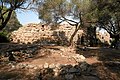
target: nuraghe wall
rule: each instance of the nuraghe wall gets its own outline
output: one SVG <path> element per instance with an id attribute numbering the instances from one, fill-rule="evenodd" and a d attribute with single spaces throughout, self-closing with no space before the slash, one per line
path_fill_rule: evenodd
<path id="1" fill-rule="evenodd" d="M 50 26 L 46 26 L 42 27 L 42 25 L 38 24 L 32 24 L 32 23 L 19 28 L 17 31 L 12 32 L 10 37 L 12 42 L 17 43 L 24 44 L 33 43 L 39 41 L 43 41 L 44 44 L 45 40 L 50 41 L 56 41 L 61 39 L 56 39 L 60 37 L 63 39 L 64 42 L 66 39 L 67 38 L 68 41 L 70 37 L 71 36 L 75 29 L 75 27 L 73 26 L 71 26 L 67 24 L 62 24 L 58 27 L 60 28 L 56 30 L 51 30 L 51 27 Z M 74 41 L 76 41 L 79 34 L 81 36 L 83 32 L 83 30 L 79 30 L 77 34 L 74 38 Z M 64 34 L 64 35 L 60 35 L 59 32 L 63 32 Z M 65 40 L 63 37 L 66 37 Z M 56 33 L 54 36 L 55 31 Z M 64 36 L 62 37 L 60 36 Z"/>

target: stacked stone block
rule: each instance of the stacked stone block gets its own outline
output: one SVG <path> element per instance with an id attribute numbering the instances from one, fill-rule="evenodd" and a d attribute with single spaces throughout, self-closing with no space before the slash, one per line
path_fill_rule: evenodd
<path id="1" fill-rule="evenodd" d="M 66 25 L 68 26 L 62 25 L 61 26 L 60 24 L 59 29 L 53 30 L 52 31 L 50 26 L 46 26 L 42 27 L 42 25 L 38 24 L 30 24 L 26 25 L 20 28 L 16 31 L 12 32 L 10 37 L 12 42 L 17 43 L 23 44 L 27 44 L 29 43 L 31 44 L 39 41 L 40 42 L 44 40 L 49 41 L 55 41 L 60 40 L 55 38 L 59 38 L 61 36 L 59 35 L 53 35 L 54 32 L 60 33 L 58 32 L 64 32 L 65 34 L 66 35 L 62 36 L 61 37 L 63 40 L 64 41 L 65 39 L 68 41 L 70 38 L 75 29 L 75 28 L 74 26 L 70 26 Z M 77 37 L 78 35 L 82 35 L 83 31 L 81 30 L 79 30 L 77 34 L 74 38 L 74 41 L 77 41 Z M 67 39 L 66 38 L 64 39 L 63 37 L 67 37 Z"/>

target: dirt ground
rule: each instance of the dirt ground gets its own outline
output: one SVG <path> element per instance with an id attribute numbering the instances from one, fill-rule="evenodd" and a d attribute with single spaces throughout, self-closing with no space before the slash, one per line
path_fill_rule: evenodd
<path id="1" fill-rule="evenodd" d="M 88 63 L 95 67 L 96 67 L 97 72 L 99 72 L 99 76 L 101 77 L 101 80 L 120 80 L 120 49 L 105 48 L 98 48 L 100 49 L 96 49 L 92 50 L 93 49 L 84 51 L 79 51 L 79 53 L 84 55 L 85 56 Z"/>
<path id="2" fill-rule="evenodd" d="M 78 49 L 73 49 L 70 47 L 71 48 L 60 46 L 50 46 L 46 47 L 38 47 L 37 50 L 37 54 L 34 54 L 34 56 L 26 59 L 19 62 L 19 61 L 14 64 L 26 63 L 24 64 L 38 65 L 39 67 L 39 65 L 47 63 L 50 64 L 54 63 L 55 64 L 76 64 L 76 62 L 73 58 L 65 57 L 74 54 L 80 54 L 86 57 L 85 61 L 93 67 L 99 73 L 98 76 L 99 76 L 101 80 L 120 80 L 120 49 L 115 50 L 117 49 L 106 48 L 102 48 L 92 49 L 92 48 L 84 50 L 77 48 Z M 11 65 L 8 60 L 2 61 L 3 57 L 1 57 L 0 60 L 0 80 L 17 80 L 19 78 L 23 78 L 19 80 L 34 80 L 37 74 L 37 72 L 36 74 L 34 69 L 34 72 L 31 68 L 31 70 L 21 69 L 12 69 L 10 65 Z M 4 46 L 0 48 L 0 50 L 5 50 L 9 48 L 9 47 L 5 49 L 5 47 Z M 8 46 L 7 44 L 6 46 Z M 38 73 L 38 70 L 37 71 Z"/>

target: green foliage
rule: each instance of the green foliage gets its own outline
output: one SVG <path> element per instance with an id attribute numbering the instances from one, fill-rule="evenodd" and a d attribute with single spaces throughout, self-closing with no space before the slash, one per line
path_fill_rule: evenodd
<path id="1" fill-rule="evenodd" d="M 102 25 L 99 27 L 103 28 L 108 32 L 113 35 L 118 34 L 120 33 L 120 26 L 119 28 L 120 22 L 120 16 L 119 18 L 120 14 L 120 4 L 119 6 L 120 2 L 119 0 L 92 0 L 91 5 L 89 10 L 89 14 L 88 12 L 87 16 L 91 22 L 96 22 L 100 24 L 98 25 Z"/>
<path id="2" fill-rule="evenodd" d="M 0 43 L 6 42 L 10 42 L 8 37 L 7 36 L 8 33 L 4 31 L 3 31 L 1 32 L 0 33 Z"/>
<path id="3" fill-rule="evenodd" d="M 13 13 L 12 12 L 11 17 L 6 26 L 3 30 L 8 31 L 6 32 L 11 32 L 18 29 L 18 28 L 22 26 L 18 20 L 16 14 L 16 12 L 14 10 Z M 6 13 L 3 17 L 5 20 L 7 17 L 8 13 Z M 3 12 L 8 9 L 6 7 L 5 8 L 4 6 Z M 2 22 L 0 22 L 1 26 L 2 24 Z"/>
<path id="4" fill-rule="evenodd" d="M 103 28 L 108 32 L 113 35 L 119 34 L 120 32 L 120 26 L 119 28 L 120 22 L 120 4 L 119 6 L 120 2 L 119 0 L 43 0 L 43 2 L 40 2 L 41 0 L 37 0 L 41 3 L 38 4 L 38 6 L 39 18 L 48 23 L 53 22 L 51 23 L 61 20 L 65 21 L 66 20 L 71 26 L 70 22 L 76 23 L 73 25 L 76 26 L 76 29 L 72 36 L 71 37 L 70 43 L 74 36 L 77 32 L 81 27 L 84 30 L 92 24 L 98 24 L 100 28 Z M 67 17 L 71 17 L 73 19 L 67 19 Z M 81 23 L 80 24 L 80 25 L 77 24 Z M 76 21 L 77 19 L 77 23 Z"/>
<path id="5" fill-rule="evenodd" d="M 96 15 L 96 19 L 97 17 L 99 21 L 101 17 L 104 17 L 105 21 L 110 19 L 113 18 L 118 17 L 119 14 L 120 16 L 120 4 L 119 6 L 120 2 L 117 0 L 99 0 L 95 1 L 92 1 L 92 5 L 91 9 L 92 7 L 91 12 L 92 13 Z"/>
<path id="6" fill-rule="evenodd" d="M 86 15 L 87 15 L 91 5 L 91 0 L 43 0 L 43 2 L 39 0 L 38 0 L 39 4 L 38 3 L 38 8 L 39 18 L 46 22 L 47 23 L 60 23 L 58 22 L 62 20 L 64 21 L 67 16 L 68 18 L 68 16 L 72 18 L 74 20 L 70 22 L 75 22 L 76 18 L 77 20 L 78 18 L 79 22 L 82 22 L 83 18 L 81 21 L 81 17 L 85 18 L 86 21 L 87 19 Z"/>
<path id="7" fill-rule="evenodd" d="M 11 32 L 18 29 L 18 28 L 22 26 L 18 20 L 16 14 L 16 12 L 13 12 L 10 19 L 7 24 L 5 28 L 3 29 L 7 31 L 7 32 Z"/>
<path id="8" fill-rule="evenodd" d="M 58 18 L 60 14 L 63 15 L 65 14 L 63 14 L 66 10 L 65 11 L 66 6 L 65 8 L 66 3 L 65 2 L 67 1 L 63 0 L 43 0 L 45 1 L 41 2 L 40 3 L 38 6 L 39 18 L 47 23 L 49 23 L 53 22 L 53 23 L 58 21 Z M 39 1 L 41 0 L 37 0 Z"/>
<path id="9" fill-rule="evenodd" d="M 40 17 L 38 17 L 47 23 L 59 23 L 59 21 L 67 21 L 70 25 L 75 26 L 76 26 L 76 28 L 72 35 L 71 36 L 69 41 L 70 45 L 71 45 L 72 42 L 74 37 L 79 29 L 87 26 L 83 25 L 87 22 L 87 18 L 86 15 L 89 10 L 91 4 L 90 1 L 92 0 L 44 0 L 44 1 L 39 3 L 38 6 L 39 6 L 38 8 L 38 12 Z M 67 17 L 71 17 L 72 19 L 67 18 Z M 37 0 L 39 1 L 41 0 Z"/>
<path id="10" fill-rule="evenodd" d="M 11 17 L 12 13 L 14 13 L 15 10 L 20 9 L 26 9 L 35 1 L 33 0 L 0 0 L 0 24 L 1 22 L 0 26 L 0 30 L 1 30 L 5 29 L 3 28 L 6 27 L 7 24 Z M 28 3 L 28 5 L 23 5 L 26 3 Z"/>
<path id="11" fill-rule="evenodd" d="M 120 28 L 120 16 L 119 18 L 120 14 L 120 1 L 118 0 L 96 0 L 98 1 L 93 0 L 92 3 L 93 5 L 91 10 L 90 13 L 92 13 L 97 17 L 92 17 L 97 20 L 95 21 L 98 23 L 99 27 L 104 29 L 109 33 L 111 38 L 116 40 L 111 45 L 112 47 L 112 45 L 117 48 L 118 40 L 119 42 Z"/>
<path id="12" fill-rule="evenodd" d="M 0 35 L 3 36 L 7 36 L 8 33 L 6 31 L 2 31 L 1 33 L 0 31 Z"/>

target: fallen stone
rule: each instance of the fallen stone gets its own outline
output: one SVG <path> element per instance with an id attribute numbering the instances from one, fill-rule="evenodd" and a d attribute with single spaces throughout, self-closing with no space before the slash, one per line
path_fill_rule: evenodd
<path id="1" fill-rule="evenodd" d="M 28 65 L 29 70 L 30 69 L 34 69 L 34 66 L 32 65 Z"/>
<path id="2" fill-rule="evenodd" d="M 41 65 L 37 66 L 41 69 L 43 68 L 43 65 Z"/>
<path id="3" fill-rule="evenodd" d="M 97 77 L 93 76 L 82 76 L 83 78 L 83 80 L 101 80 Z"/>
<path id="4" fill-rule="evenodd" d="M 54 76 L 58 76 L 59 72 L 59 71 L 56 67 L 54 70 L 53 68 L 54 74 Z"/>
<path id="5" fill-rule="evenodd" d="M 35 69 L 35 70 L 39 68 L 35 66 L 33 69 Z"/>
<path id="6" fill-rule="evenodd" d="M 54 65 L 53 63 L 49 65 L 49 68 L 55 68 L 55 63 Z"/>
<path id="7" fill-rule="evenodd" d="M 44 68 L 49 68 L 49 67 L 48 63 L 45 63 L 44 66 Z"/>
<path id="8" fill-rule="evenodd" d="M 82 71 L 87 71 L 88 67 L 89 69 L 89 64 L 85 62 L 84 62 L 82 63 L 81 63 L 80 67 Z"/>
<path id="9" fill-rule="evenodd" d="M 62 65 L 58 63 L 54 66 L 59 69 L 60 69 L 61 66 Z"/>
<path id="10" fill-rule="evenodd" d="M 71 68 L 70 68 L 68 72 L 71 73 L 76 73 L 77 71 L 77 69 L 73 67 Z"/>
<path id="11" fill-rule="evenodd" d="M 73 76 L 74 78 L 73 74 L 66 74 L 65 77 L 66 80 L 73 80 Z"/>
<path id="12" fill-rule="evenodd" d="M 83 60 L 87 59 L 82 55 L 78 56 Z"/>

